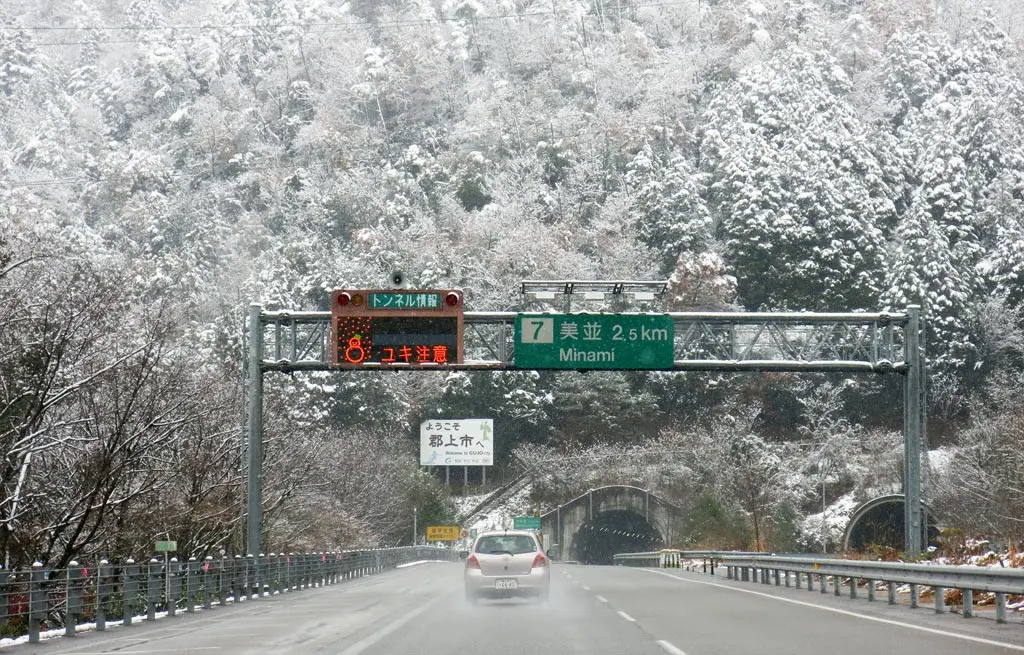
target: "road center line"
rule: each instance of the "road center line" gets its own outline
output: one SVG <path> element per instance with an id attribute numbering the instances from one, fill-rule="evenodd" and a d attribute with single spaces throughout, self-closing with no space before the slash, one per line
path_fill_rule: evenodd
<path id="1" fill-rule="evenodd" d="M 933 628 L 915 625 L 891 619 L 870 616 L 851 611 L 773 595 L 767 593 L 704 581 L 688 579 L 653 569 L 640 569 L 647 572 L 671 578 L 683 583 L 690 583 L 716 587 L 728 590 L 756 595 L 771 599 L 872 621 L 943 636 L 996 646 L 1018 651 L 1024 652 L 1024 646 Z"/>
<path id="2" fill-rule="evenodd" d="M 669 642 L 664 640 L 660 640 L 655 642 L 664 649 L 668 653 L 671 655 L 686 655 L 683 651 L 675 646 Z"/>
<path id="3" fill-rule="evenodd" d="M 632 617 L 626 613 L 621 610 L 617 612 L 621 617 L 627 621 L 631 622 L 635 622 L 636 620 Z"/>
<path id="4" fill-rule="evenodd" d="M 585 585 L 583 585 L 582 588 L 585 591 L 590 591 L 591 588 L 589 586 Z"/>
<path id="5" fill-rule="evenodd" d="M 598 595 L 596 598 L 599 602 L 603 603 L 607 603 L 609 601 L 602 596 Z"/>

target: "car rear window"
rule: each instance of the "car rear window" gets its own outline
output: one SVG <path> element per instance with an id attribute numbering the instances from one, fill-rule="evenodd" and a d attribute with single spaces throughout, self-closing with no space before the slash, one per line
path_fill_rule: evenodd
<path id="1" fill-rule="evenodd" d="M 537 548 L 533 538 L 526 535 L 505 535 L 501 536 L 490 536 L 482 537 L 477 541 L 475 552 L 482 554 L 501 553 L 521 554 L 535 552 Z"/>

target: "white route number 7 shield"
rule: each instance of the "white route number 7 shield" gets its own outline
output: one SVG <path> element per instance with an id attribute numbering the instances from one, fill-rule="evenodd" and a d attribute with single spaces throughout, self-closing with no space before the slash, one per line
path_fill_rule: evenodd
<path id="1" fill-rule="evenodd" d="M 525 344 L 535 343 L 542 344 L 550 344 L 554 343 L 554 318 L 523 318 L 521 328 L 521 342 Z"/>

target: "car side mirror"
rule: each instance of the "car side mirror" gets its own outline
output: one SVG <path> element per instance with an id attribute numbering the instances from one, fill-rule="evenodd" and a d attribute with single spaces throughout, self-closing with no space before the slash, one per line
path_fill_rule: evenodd
<path id="1" fill-rule="evenodd" d="M 468 556 L 470 551 L 464 550 L 460 551 L 459 552 L 459 558 L 465 560 Z"/>
<path id="2" fill-rule="evenodd" d="M 545 553 L 548 558 L 554 560 L 558 560 L 558 554 L 557 549 L 553 548 L 549 548 Z"/>

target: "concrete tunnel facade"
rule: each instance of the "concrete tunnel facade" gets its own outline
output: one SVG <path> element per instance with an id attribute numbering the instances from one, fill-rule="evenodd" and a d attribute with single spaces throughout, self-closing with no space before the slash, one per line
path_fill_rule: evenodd
<path id="1" fill-rule="evenodd" d="M 562 560 L 599 564 L 610 564 L 614 552 L 623 552 L 656 550 L 676 540 L 673 527 L 683 515 L 681 509 L 645 489 L 627 485 L 610 485 L 591 490 L 541 516 L 541 531 L 546 549 L 556 547 Z"/>

